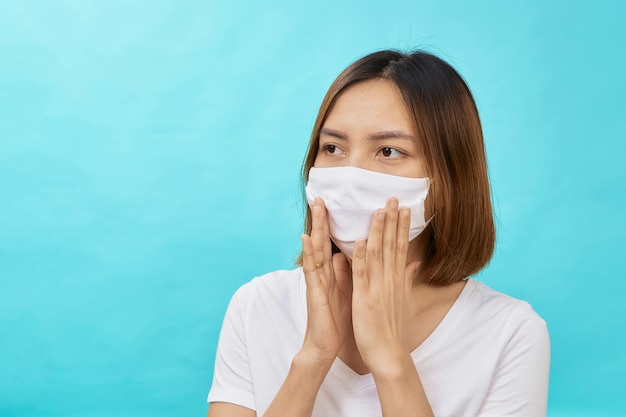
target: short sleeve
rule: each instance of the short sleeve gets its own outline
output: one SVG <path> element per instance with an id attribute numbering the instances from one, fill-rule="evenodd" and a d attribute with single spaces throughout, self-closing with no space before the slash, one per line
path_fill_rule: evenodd
<path id="1" fill-rule="evenodd" d="M 523 307 L 512 321 L 511 326 L 515 326 L 515 330 L 500 357 L 487 393 L 478 413 L 477 417 L 545 417 L 547 412 L 547 400 L 550 359 L 550 343 L 546 323 L 532 309 L 528 304 L 524 303 Z"/>
<path id="2" fill-rule="evenodd" d="M 252 382 L 246 343 L 245 320 L 246 315 L 245 306 L 250 287 L 247 283 L 237 291 L 232 298 L 227 309 L 220 334 L 216 355 L 213 380 L 212 386 L 208 395 L 207 402 L 225 402 L 240 405 L 255 411 L 255 405 Z"/>

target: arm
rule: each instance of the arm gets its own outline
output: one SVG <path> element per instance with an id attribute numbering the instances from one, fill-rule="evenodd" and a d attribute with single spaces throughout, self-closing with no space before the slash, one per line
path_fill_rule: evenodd
<path id="1" fill-rule="evenodd" d="M 323 201 L 318 198 L 312 208 L 313 218 L 311 236 L 302 235 L 303 265 L 307 287 L 307 325 L 303 347 L 293 360 L 288 375 L 264 416 L 269 417 L 287 416 L 294 417 L 310 417 L 321 385 L 338 353 L 349 330 L 350 318 L 350 303 L 346 275 L 342 274 L 335 276 L 334 270 L 345 268 L 347 263 L 343 255 L 332 255 L 328 225 Z"/>
<path id="2" fill-rule="evenodd" d="M 312 236 L 302 235 L 303 255 L 303 267 L 307 288 L 307 324 L 304 341 L 301 349 L 292 360 L 290 369 L 282 385 L 269 407 L 263 415 L 267 417 L 281 416 L 300 417 L 311 417 L 319 389 L 338 353 L 350 324 L 350 302 L 346 281 L 340 281 L 343 276 L 335 278 L 334 263 L 341 268 L 347 268 L 347 262 L 341 255 L 333 257 L 323 201 L 319 200 L 312 208 L 313 218 Z M 238 354 L 229 348 L 218 349 L 218 354 L 223 351 L 223 356 L 230 359 L 227 366 L 222 368 L 223 373 L 218 373 L 218 367 L 216 363 L 216 380 L 228 378 L 227 388 L 221 391 L 211 404 L 208 417 L 249 417 L 257 415 L 253 397 L 253 385 L 247 365 L 246 342 L 243 334 L 238 334 L 237 329 L 243 328 L 243 320 L 228 326 L 229 331 L 223 332 L 227 345 L 242 353 Z M 233 390 L 246 395 L 230 396 Z M 234 403 L 250 405 L 250 409 Z"/>
<path id="3" fill-rule="evenodd" d="M 256 413 L 255 411 L 245 407 L 229 403 L 223 402 L 214 402 L 210 404 L 210 406 L 206 417 L 256 417 Z"/>
<path id="4" fill-rule="evenodd" d="M 377 372 L 374 376 L 375 381 L 383 413 L 383 416 L 388 416 L 401 417 L 405 416 L 434 417 L 434 416 L 415 366 L 411 357 L 408 354 L 405 361 L 397 370 L 388 370 L 385 372 Z"/>
<path id="5" fill-rule="evenodd" d="M 398 213 L 396 203 L 390 200 L 384 211 L 377 212 L 374 217 L 367 242 L 361 240 L 356 243 L 352 265 L 354 285 L 353 302 L 353 316 L 355 339 L 364 361 L 373 374 L 384 417 L 418 416 L 430 416 L 434 415 L 407 346 L 407 324 L 409 320 L 408 307 L 410 301 L 411 263 L 405 267 L 408 235 L 408 214 L 403 209 Z M 527 304 L 512 319 L 510 326 L 516 329 L 500 356 L 487 393 L 476 417 L 546 417 L 550 353 L 549 339 L 545 323 Z"/>
<path id="6" fill-rule="evenodd" d="M 363 240 L 356 241 L 352 266 L 353 282 L 354 287 L 353 300 L 353 318 L 355 338 L 363 359 L 374 377 L 384 417 L 433 417 L 433 413 L 411 356 L 408 344 L 408 325 L 411 319 L 409 307 L 413 276 L 418 265 L 416 261 L 407 266 L 408 238 L 410 223 L 410 210 L 405 208 L 398 210 L 398 200 L 389 199 L 385 208 L 375 213 L 367 242 Z"/>
<path id="7" fill-rule="evenodd" d="M 315 365 L 314 360 L 307 359 L 302 351 L 295 357 L 285 381 L 277 395 L 264 415 L 265 417 L 278 416 L 311 416 L 316 396 L 327 372 L 330 367 L 323 364 Z M 210 406 L 207 417 L 256 417 L 257 415 L 255 411 L 242 406 L 224 402 L 213 402 Z"/>
<path id="8" fill-rule="evenodd" d="M 312 414 L 315 401 L 320 387 L 331 365 L 326 363 L 315 364 L 315 360 L 306 357 L 306 353 L 302 351 L 292 361 L 290 370 L 281 388 L 263 417 L 286 416 L 301 417 L 308 417 Z"/>

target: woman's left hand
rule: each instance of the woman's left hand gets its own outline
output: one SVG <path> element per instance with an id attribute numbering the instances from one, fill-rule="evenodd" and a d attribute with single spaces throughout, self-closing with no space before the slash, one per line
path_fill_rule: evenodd
<path id="1" fill-rule="evenodd" d="M 385 209 L 377 211 L 374 215 L 367 242 L 362 239 L 355 243 L 352 262 L 353 289 L 352 306 L 353 329 L 356 343 L 363 360 L 374 376 L 381 372 L 396 372 L 405 363 L 410 354 L 408 337 L 410 318 L 410 297 L 413 278 L 418 265 L 417 261 L 407 265 L 407 257 L 409 244 L 408 237 L 410 225 L 410 210 L 406 208 L 398 209 L 398 199 L 392 198 L 387 201 Z"/>

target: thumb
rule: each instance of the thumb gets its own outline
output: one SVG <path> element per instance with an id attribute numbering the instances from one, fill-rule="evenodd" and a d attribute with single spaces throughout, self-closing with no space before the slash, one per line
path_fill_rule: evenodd
<path id="1" fill-rule="evenodd" d="M 405 271 L 405 293 L 407 297 L 410 295 L 413 283 L 417 278 L 419 269 L 422 263 L 418 261 L 414 261 L 407 264 Z"/>

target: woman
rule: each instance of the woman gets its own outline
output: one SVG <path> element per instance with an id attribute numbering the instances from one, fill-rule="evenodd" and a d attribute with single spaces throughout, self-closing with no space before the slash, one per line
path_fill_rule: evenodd
<path id="1" fill-rule="evenodd" d="M 405 54 L 394 51 L 380 51 L 362 58 L 343 71 L 329 89 L 317 117 L 303 171 L 308 203 L 299 269 L 291 271 L 278 271 L 259 277 L 240 288 L 231 300 L 220 336 L 213 385 L 209 394 L 209 417 L 295 416 L 546 416 L 549 363 L 549 339 L 544 321 L 524 302 L 499 293 L 470 278 L 487 264 L 493 254 L 495 235 L 482 133 L 478 113 L 471 93 L 459 74 L 443 60 L 424 52 Z"/>

